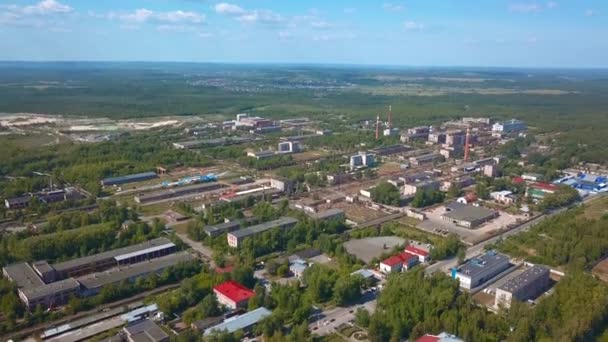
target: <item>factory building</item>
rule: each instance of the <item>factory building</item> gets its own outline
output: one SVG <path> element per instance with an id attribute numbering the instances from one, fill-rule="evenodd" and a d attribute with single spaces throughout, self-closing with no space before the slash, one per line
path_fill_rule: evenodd
<path id="1" fill-rule="evenodd" d="M 448 147 L 460 147 L 464 146 L 466 138 L 466 135 L 464 131 L 460 130 L 450 130 L 446 132 L 445 143 Z"/>
<path id="2" fill-rule="evenodd" d="M 116 177 L 106 178 L 101 181 L 101 186 L 112 186 L 130 183 L 144 181 L 156 178 L 159 176 L 154 172 L 145 172 L 143 173 L 133 174 L 129 175 Z"/>
<path id="3" fill-rule="evenodd" d="M 335 208 L 334 208 L 319 212 L 307 212 L 307 213 L 312 219 L 317 221 L 336 220 L 344 220 L 345 218 L 345 214 L 343 210 Z"/>
<path id="4" fill-rule="evenodd" d="M 222 305 L 232 310 L 234 310 L 238 308 L 247 307 L 249 299 L 255 295 L 255 292 L 247 288 L 241 284 L 233 280 L 229 280 L 222 283 L 218 285 L 214 286 L 213 290 L 216 297 L 220 305 Z"/>
<path id="5" fill-rule="evenodd" d="M 301 146 L 299 142 L 297 141 L 283 141 L 278 143 L 278 153 L 287 154 L 292 153 L 296 153 L 301 151 Z"/>
<path id="6" fill-rule="evenodd" d="M 480 285 L 504 271 L 510 267 L 509 258 L 505 255 L 497 253 L 494 251 L 489 251 L 484 254 L 478 256 L 470 260 L 466 263 L 457 268 L 453 268 L 451 273 L 453 279 L 459 279 L 461 288 L 471 289 Z"/>
<path id="7" fill-rule="evenodd" d="M 363 167 L 370 167 L 375 165 L 375 155 L 372 153 L 360 152 L 356 155 L 354 155 L 350 157 L 350 166 L 351 170 L 352 170 Z"/>
<path id="8" fill-rule="evenodd" d="M 430 126 L 419 126 L 417 127 L 409 128 L 405 134 L 402 134 L 400 138 L 402 142 L 406 142 L 421 141 L 427 140 L 429 135 L 430 130 Z"/>
<path id="9" fill-rule="evenodd" d="M 269 230 L 277 228 L 283 229 L 287 229 L 295 226 L 298 221 L 296 219 L 289 217 L 283 217 L 276 220 L 271 221 L 249 227 L 231 232 L 227 234 L 227 241 L 229 246 L 236 248 L 242 243 L 244 239 L 257 235 Z"/>
<path id="10" fill-rule="evenodd" d="M 46 204 L 61 202 L 69 200 L 76 200 L 84 198 L 75 188 L 67 188 L 58 190 L 37 192 L 38 193 L 32 193 L 22 196 L 5 199 L 5 207 L 8 209 L 20 209 L 28 207 L 33 200 Z"/>
<path id="11" fill-rule="evenodd" d="M 504 134 L 524 132 L 527 128 L 526 124 L 522 121 L 514 119 L 495 123 L 492 127 L 492 131 Z"/>
<path id="12" fill-rule="evenodd" d="M 408 252 L 402 252 L 402 253 L 392 256 L 380 262 L 379 267 L 380 271 L 385 274 L 389 274 L 395 272 L 401 272 L 406 271 L 410 269 L 419 263 L 419 256 L 415 255 Z"/>
<path id="13" fill-rule="evenodd" d="M 416 194 L 416 193 L 420 191 L 435 190 L 439 190 L 440 184 L 437 180 L 428 179 L 427 180 L 423 180 L 410 184 L 405 184 L 403 187 L 403 196 L 412 196 Z"/>
<path id="14" fill-rule="evenodd" d="M 497 307 L 502 306 L 508 308 L 510 307 L 513 299 L 516 299 L 520 301 L 536 298 L 546 290 L 551 285 L 550 274 L 550 269 L 544 266 L 535 265 L 529 268 L 517 276 L 509 280 L 499 287 L 497 288 L 495 298 L 495 306 Z"/>
<path id="15" fill-rule="evenodd" d="M 436 161 L 440 161 L 444 158 L 441 154 L 437 153 L 427 153 L 429 154 L 425 154 L 417 156 L 410 157 L 409 160 L 410 164 L 414 166 L 418 166 L 435 162 Z"/>
<path id="16" fill-rule="evenodd" d="M 207 235 L 211 237 L 215 237 L 220 235 L 224 233 L 228 233 L 237 230 L 241 227 L 241 223 L 240 222 L 235 220 L 235 221 L 226 222 L 214 225 L 207 226 L 203 229 Z"/>
<path id="17" fill-rule="evenodd" d="M 270 186 L 289 195 L 295 192 L 295 182 L 291 180 L 284 178 L 279 177 L 275 177 L 270 179 Z"/>
<path id="18" fill-rule="evenodd" d="M 251 151 L 247 152 L 247 156 L 250 157 L 254 158 L 258 160 L 268 159 L 273 157 L 276 155 L 275 151 L 269 150 L 266 150 L 262 151 Z"/>
<path id="19" fill-rule="evenodd" d="M 400 144 L 395 144 L 397 145 L 391 145 L 382 147 L 378 147 L 371 150 L 373 153 L 379 156 L 387 156 L 391 155 L 400 154 L 407 152 L 412 149 L 408 146 Z"/>
<path id="20" fill-rule="evenodd" d="M 469 228 L 474 228 L 499 216 L 498 212 L 487 208 L 475 206 L 455 202 L 446 206 L 446 212 L 440 216 L 445 221 L 450 222 L 462 227 Z"/>
<path id="21" fill-rule="evenodd" d="M 197 184 L 186 186 L 156 191 L 154 192 L 139 194 L 134 197 L 134 201 L 137 203 L 142 204 L 158 201 L 184 196 L 192 195 L 203 194 L 207 192 L 218 190 L 226 187 L 226 185 L 219 183 L 205 183 L 203 184 Z"/>
<path id="22" fill-rule="evenodd" d="M 271 315 L 273 313 L 271 311 L 263 307 L 261 307 L 241 315 L 232 317 L 219 324 L 209 328 L 204 331 L 203 336 L 207 336 L 211 334 L 215 331 L 225 331 L 229 333 L 233 333 L 237 331 L 243 331 L 245 334 L 251 331 L 254 326 L 265 318 Z"/>

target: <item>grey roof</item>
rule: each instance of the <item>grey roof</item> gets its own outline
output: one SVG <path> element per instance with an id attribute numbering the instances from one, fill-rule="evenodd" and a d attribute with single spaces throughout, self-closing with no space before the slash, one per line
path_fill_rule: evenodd
<path id="1" fill-rule="evenodd" d="M 460 209 L 467 206 L 466 204 L 455 201 L 453 201 L 444 206 L 445 209 L 451 210 L 455 210 Z"/>
<path id="2" fill-rule="evenodd" d="M 34 270 L 39 272 L 40 273 L 45 273 L 54 271 L 53 267 L 49 265 L 47 261 L 41 260 L 43 261 L 37 261 L 32 263 L 33 268 Z"/>
<path id="3" fill-rule="evenodd" d="M 498 288 L 512 293 L 517 291 L 521 288 L 525 287 L 529 284 L 534 282 L 543 277 L 549 277 L 550 271 L 548 267 L 538 265 L 534 265 L 523 272 L 514 278 L 510 279 Z"/>
<path id="4" fill-rule="evenodd" d="M 33 196 L 27 195 L 18 197 L 10 198 L 4 200 L 10 205 L 12 205 L 28 203 L 32 197 Z"/>
<path id="5" fill-rule="evenodd" d="M 19 288 L 28 289 L 38 287 L 44 285 L 44 283 L 32 268 L 30 265 L 24 262 L 13 264 L 3 267 L 3 271 L 12 281 L 16 283 Z"/>
<path id="6" fill-rule="evenodd" d="M 470 260 L 466 263 L 458 268 L 458 272 L 467 276 L 472 277 L 486 269 L 490 269 L 498 265 L 509 261 L 509 257 L 503 254 L 497 253 L 494 251 L 489 251 L 485 253 Z"/>
<path id="7" fill-rule="evenodd" d="M 142 193 L 135 196 L 140 202 L 144 202 L 150 200 L 162 199 L 197 193 L 207 192 L 226 187 L 224 184 L 215 182 L 211 182 L 207 183 L 204 183 L 182 186 L 146 193 Z"/>
<path id="8" fill-rule="evenodd" d="M 193 140 L 174 143 L 174 145 L 180 145 L 186 148 L 193 148 L 206 145 L 221 145 L 238 144 L 248 142 L 254 140 L 253 138 L 245 137 L 222 137 L 218 138 L 209 139 L 201 140 Z"/>
<path id="9" fill-rule="evenodd" d="M 319 255 L 323 253 L 318 249 L 316 248 L 309 248 L 294 253 L 294 255 L 301 259 L 308 259 Z"/>
<path id="10" fill-rule="evenodd" d="M 308 267 L 306 264 L 298 263 L 299 262 L 295 262 L 289 267 L 291 272 L 300 274 L 304 272 Z"/>
<path id="11" fill-rule="evenodd" d="M 149 171 L 151 172 L 146 172 L 128 175 L 115 177 L 106 178 L 102 180 L 104 185 L 121 184 L 143 180 L 154 178 L 158 177 L 155 172 Z"/>
<path id="12" fill-rule="evenodd" d="M 269 195 L 273 195 L 282 193 L 283 192 L 279 189 L 274 188 L 270 189 L 265 189 L 261 191 L 250 193 L 223 199 L 225 201 L 234 203 L 247 200 L 250 197 L 256 199 L 265 196 Z"/>
<path id="13" fill-rule="evenodd" d="M 443 216 L 447 217 L 451 219 L 462 221 L 469 221 L 471 222 L 486 219 L 496 215 L 496 211 L 482 207 L 473 206 L 469 205 L 465 205 L 465 206 L 453 209 L 452 211 L 444 213 Z"/>
<path id="14" fill-rule="evenodd" d="M 226 331 L 230 333 L 249 327 L 257 323 L 266 317 L 271 315 L 273 313 L 271 311 L 263 307 L 262 307 L 246 313 L 245 314 L 233 317 L 226 320 L 222 323 L 210 328 L 206 329 L 204 333 L 204 337 L 210 334 L 215 330 L 220 331 Z"/>
<path id="15" fill-rule="evenodd" d="M 274 228 L 278 228 L 283 227 L 289 225 L 293 225 L 299 222 L 295 219 L 290 217 L 283 217 L 276 220 L 271 221 L 263 223 L 229 233 L 238 238 L 242 238 L 263 232 Z"/>
<path id="16" fill-rule="evenodd" d="M 126 332 L 133 341 L 149 342 L 153 342 L 168 341 L 169 337 L 160 327 L 150 320 L 147 319 L 128 326 L 124 328 Z"/>
<path id="17" fill-rule="evenodd" d="M 239 221 L 236 220 L 208 226 L 204 227 L 204 231 L 208 234 L 210 235 L 217 234 L 215 233 L 220 234 L 224 232 L 239 228 L 241 224 Z"/>
<path id="18" fill-rule="evenodd" d="M 360 275 L 361 276 L 365 279 L 369 278 L 374 277 L 374 274 L 368 269 L 361 269 L 356 271 L 355 271 L 350 274 L 352 276 Z"/>
<path id="19" fill-rule="evenodd" d="M 330 219 L 340 215 L 344 215 L 344 211 L 340 209 L 333 208 L 320 212 L 310 213 L 309 216 L 317 220 Z"/>
<path id="20" fill-rule="evenodd" d="M 162 271 L 164 269 L 178 264 L 182 262 L 190 261 L 195 259 L 192 255 L 187 252 L 181 252 L 137 263 L 122 267 L 117 267 L 101 272 L 91 274 L 78 278 L 78 281 L 84 286 L 89 289 L 95 289 L 110 284 L 120 282 L 124 280 L 128 280 L 156 272 Z"/>
<path id="21" fill-rule="evenodd" d="M 32 288 L 24 288 L 20 291 L 27 297 L 30 302 L 39 298 L 43 298 L 56 293 L 65 291 L 70 290 L 77 290 L 80 286 L 79 282 L 72 278 L 68 278 L 63 280 L 55 282 Z"/>
<path id="22" fill-rule="evenodd" d="M 52 266 L 56 271 L 60 272 L 77 267 L 104 260 L 111 259 L 117 256 L 139 251 L 144 250 L 151 247 L 169 244 L 171 241 L 165 237 L 161 237 L 141 243 L 92 255 L 59 263 L 52 265 Z"/>
<path id="23" fill-rule="evenodd" d="M 257 157 L 268 157 L 273 156 L 276 154 L 275 151 L 270 150 L 266 150 L 264 151 L 260 151 L 254 152 L 254 155 Z"/>
<path id="24" fill-rule="evenodd" d="M 114 259 L 118 261 L 128 259 L 142 255 L 155 252 L 160 251 L 167 249 L 172 248 L 176 246 L 173 242 L 168 242 L 170 243 L 160 245 L 152 246 L 148 248 L 128 253 L 115 256 Z"/>

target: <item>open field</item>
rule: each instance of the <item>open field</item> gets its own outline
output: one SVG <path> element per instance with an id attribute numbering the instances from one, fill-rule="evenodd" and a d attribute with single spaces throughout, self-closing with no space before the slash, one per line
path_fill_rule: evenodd
<path id="1" fill-rule="evenodd" d="M 604 215 L 608 214 L 608 197 L 604 196 L 601 196 L 587 203 L 583 215 L 584 217 L 590 219 L 598 219 Z"/>

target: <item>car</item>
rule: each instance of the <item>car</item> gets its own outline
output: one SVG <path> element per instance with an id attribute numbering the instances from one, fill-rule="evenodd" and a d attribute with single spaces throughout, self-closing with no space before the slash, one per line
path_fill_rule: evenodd
<path id="1" fill-rule="evenodd" d="M 350 312 L 351 314 L 355 311 L 353 310 L 349 310 L 349 314 Z"/>
<path id="2" fill-rule="evenodd" d="M 335 318 L 331 318 L 333 319 L 330 319 L 330 322 L 335 322 Z"/>

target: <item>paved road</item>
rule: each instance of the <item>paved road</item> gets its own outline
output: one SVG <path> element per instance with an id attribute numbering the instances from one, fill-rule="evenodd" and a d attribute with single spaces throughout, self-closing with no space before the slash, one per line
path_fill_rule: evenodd
<path id="1" fill-rule="evenodd" d="M 373 292 L 366 292 L 356 304 L 346 307 L 337 307 L 322 312 L 317 316 L 313 316 L 314 320 L 313 322 L 309 324 L 309 329 L 315 334 L 322 336 L 330 334 L 336 331 L 336 328 L 354 319 L 357 308 L 364 307 L 371 313 L 375 311 L 377 295 L 377 291 Z"/>
<path id="2" fill-rule="evenodd" d="M 211 267 L 215 267 L 213 259 L 213 251 L 209 248 L 203 245 L 199 242 L 193 240 L 189 238 L 186 234 L 176 233 L 176 234 L 182 241 L 188 245 L 211 264 Z"/>

